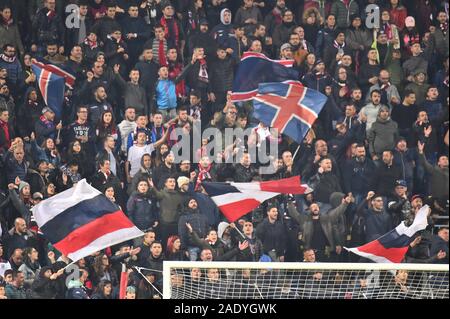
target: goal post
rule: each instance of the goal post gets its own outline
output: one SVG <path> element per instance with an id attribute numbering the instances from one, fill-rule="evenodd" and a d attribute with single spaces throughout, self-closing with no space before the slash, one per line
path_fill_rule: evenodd
<path id="1" fill-rule="evenodd" d="M 393 264 L 371 263 L 311 263 L 215 262 L 165 261 L 163 269 L 163 298 L 168 299 L 449 299 L 449 264 Z"/>

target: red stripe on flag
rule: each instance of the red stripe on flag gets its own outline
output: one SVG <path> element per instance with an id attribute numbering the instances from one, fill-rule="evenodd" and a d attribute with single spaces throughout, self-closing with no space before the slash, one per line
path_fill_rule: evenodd
<path id="1" fill-rule="evenodd" d="M 386 248 L 377 240 L 368 243 L 364 245 L 357 248 L 360 252 L 362 252 L 385 258 L 389 260 L 394 263 L 401 263 L 408 249 L 408 246 L 399 248 Z"/>
<path id="2" fill-rule="evenodd" d="M 47 85 L 49 80 L 50 74 L 50 72 L 44 69 L 42 69 L 42 70 L 39 81 L 39 87 L 43 98 L 47 105 L 48 105 L 47 100 Z"/>
<path id="3" fill-rule="evenodd" d="M 246 199 L 244 200 L 243 200 L 224 205 L 220 206 L 219 208 L 224 215 L 230 222 L 234 222 L 252 210 L 258 207 L 261 203 L 258 201 L 254 199 Z"/>
<path id="4" fill-rule="evenodd" d="M 133 223 L 128 219 L 122 211 L 118 211 L 105 215 L 93 221 L 78 228 L 72 232 L 65 238 L 54 245 L 55 248 L 65 255 L 75 252 L 87 246 L 97 239 L 105 235 L 121 229 L 134 227 Z"/>
<path id="5" fill-rule="evenodd" d="M 301 185 L 301 181 L 300 176 L 296 176 L 280 180 L 261 182 L 260 185 L 261 191 L 281 193 L 290 194 L 302 194 L 306 191 L 305 187 Z"/>

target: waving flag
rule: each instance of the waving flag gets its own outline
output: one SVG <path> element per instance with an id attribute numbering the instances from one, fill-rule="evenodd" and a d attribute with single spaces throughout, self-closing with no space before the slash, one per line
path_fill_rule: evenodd
<path id="1" fill-rule="evenodd" d="M 400 223 L 396 228 L 377 239 L 362 246 L 354 248 L 345 248 L 345 249 L 363 257 L 367 258 L 379 263 L 400 263 L 404 258 L 410 244 L 414 238 L 414 234 L 426 228 L 428 224 L 427 219 L 429 207 L 425 204 L 417 213 L 411 226 L 407 227 L 404 222 Z"/>
<path id="2" fill-rule="evenodd" d="M 254 111 L 253 116 L 267 125 L 278 129 L 280 133 L 286 134 L 299 143 L 301 143 L 304 137 L 315 121 L 327 100 L 327 97 L 319 92 L 299 85 L 279 83 L 264 83 L 259 85 L 258 95 L 254 99 Z"/>
<path id="3" fill-rule="evenodd" d="M 258 86 L 260 83 L 273 82 L 295 83 L 300 84 L 299 80 L 299 74 L 296 70 L 292 68 L 294 60 L 272 60 L 268 58 L 263 54 L 251 52 L 245 52 L 242 57 L 234 80 L 233 89 L 231 96 L 232 101 L 234 102 L 251 100 L 258 92 Z"/>
<path id="4" fill-rule="evenodd" d="M 33 58 L 32 61 L 32 65 L 34 65 L 39 68 L 47 70 L 47 71 L 56 75 L 60 77 L 63 77 L 65 81 L 65 84 L 68 88 L 73 89 L 76 79 L 75 75 L 73 73 L 63 66 L 59 66 L 52 63 L 42 58 Z"/>
<path id="5" fill-rule="evenodd" d="M 36 222 L 46 238 L 52 243 L 54 247 L 74 261 L 78 260 L 97 251 L 116 244 L 144 235 L 125 215 L 118 206 L 113 203 L 100 192 L 91 186 L 83 178 L 77 185 L 38 204 L 32 209 Z"/>
<path id="6" fill-rule="evenodd" d="M 52 109 L 56 115 L 56 117 L 60 119 L 62 115 L 62 109 L 64 101 L 65 82 L 64 78 L 55 74 L 44 68 L 42 68 L 33 63 L 32 65 L 32 69 L 36 76 L 37 80 L 37 84 L 44 100 L 46 105 Z"/>
<path id="7" fill-rule="evenodd" d="M 299 176 L 289 178 L 280 180 L 263 182 L 241 183 L 227 183 L 207 182 L 201 183 L 208 194 L 218 207 L 227 219 L 231 222 L 235 221 L 252 210 L 258 207 L 261 203 L 282 193 L 289 194 L 304 194 L 309 188 L 306 184 L 302 184 Z"/>

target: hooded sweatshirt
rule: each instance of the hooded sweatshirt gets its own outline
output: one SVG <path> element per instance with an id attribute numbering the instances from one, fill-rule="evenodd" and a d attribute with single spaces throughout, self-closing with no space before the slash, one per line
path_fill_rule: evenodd
<path id="1" fill-rule="evenodd" d="M 220 15 L 220 19 L 221 23 L 216 26 L 212 29 L 211 33 L 213 37 L 216 41 L 219 46 L 227 46 L 231 34 L 233 34 L 233 25 L 230 23 L 225 23 L 224 18 L 224 16 L 225 12 L 230 11 L 230 10 L 226 8 L 221 11 Z"/>
<path id="2" fill-rule="evenodd" d="M 395 146 L 397 140 L 399 136 L 398 131 L 398 124 L 389 118 L 385 120 L 381 119 L 379 115 L 380 115 L 381 111 L 387 109 L 387 107 L 381 107 L 378 113 L 378 116 L 376 121 L 372 126 L 368 133 L 369 149 L 371 155 L 378 155 L 378 156 L 382 155 L 383 151 L 389 150 L 393 150 Z"/>

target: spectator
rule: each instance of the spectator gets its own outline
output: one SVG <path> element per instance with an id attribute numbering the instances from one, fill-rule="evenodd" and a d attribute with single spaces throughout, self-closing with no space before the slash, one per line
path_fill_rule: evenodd
<path id="1" fill-rule="evenodd" d="M 38 261 L 39 259 L 37 250 L 33 248 L 26 248 L 23 253 L 24 263 L 19 267 L 19 271 L 23 273 L 24 277 L 24 288 L 30 289 L 34 281 L 38 275 L 41 270 L 41 267 Z"/>
<path id="2" fill-rule="evenodd" d="M 9 123 L 9 111 L 6 109 L 0 108 L 0 153 L 4 153 L 8 151 L 11 145 L 11 142 L 15 135 L 13 126 Z"/>
<path id="3" fill-rule="evenodd" d="M 429 86 L 427 90 L 426 97 L 426 99 L 423 104 L 422 107 L 427 113 L 430 121 L 435 124 L 437 124 L 442 116 L 443 106 L 440 100 L 438 88 L 435 86 Z"/>
<path id="4" fill-rule="evenodd" d="M 178 225 L 178 234 L 180 235 L 181 245 L 182 249 L 187 249 L 190 261 L 197 261 L 198 257 L 200 253 L 200 249 L 196 246 L 189 234 L 186 227 L 187 222 L 192 228 L 200 238 L 205 238 L 208 230 L 208 221 L 206 217 L 200 213 L 197 202 L 193 197 L 187 200 L 187 204 L 179 220 Z M 178 177 L 178 183 L 179 187 L 182 186 L 183 177 Z"/>
<path id="5" fill-rule="evenodd" d="M 400 167 L 402 174 L 402 180 L 405 180 L 407 184 L 407 188 L 410 190 L 415 190 L 414 186 L 415 168 L 418 161 L 417 151 L 413 148 L 408 148 L 408 143 L 404 137 L 399 137 L 396 142 L 396 146 L 394 152 L 393 151 L 394 157 L 394 165 Z"/>
<path id="6" fill-rule="evenodd" d="M 366 156 L 366 150 L 364 144 L 358 144 L 356 147 L 356 154 L 352 159 L 348 160 L 345 166 L 343 171 L 344 191 L 346 194 L 351 193 L 355 199 L 357 205 L 364 199 L 370 189 L 371 183 L 375 173 L 376 168 L 370 157 Z"/>
<path id="7" fill-rule="evenodd" d="M 449 240 L 449 228 L 447 227 L 443 227 L 438 230 L 438 231 L 437 235 L 434 235 L 432 239 L 430 251 L 430 255 L 432 256 L 436 255 L 441 252 L 445 253 L 445 258 L 439 260 L 438 263 L 448 263 L 449 257 L 449 248 L 448 244 Z"/>
<path id="8" fill-rule="evenodd" d="M 296 25 L 294 18 L 293 12 L 288 9 L 283 12 L 282 17 L 282 23 L 275 27 L 272 35 L 273 39 L 273 44 L 277 47 L 281 47 L 281 45 L 289 41 L 289 37 L 290 35 L 293 31 Z"/>
<path id="9" fill-rule="evenodd" d="M 412 124 L 416 121 L 417 117 L 418 109 L 417 105 L 415 104 L 416 100 L 416 96 L 414 92 L 410 90 L 404 91 L 404 98 L 402 104 L 394 104 L 392 109 L 391 116 L 392 120 L 398 124 L 398 129 L 399 135 L 405 137 L 407 141 L 412 142 Z"/>
<path id="10" fill-rule="evenodd" d="M 358 77 L 359 81 L 358 83 L 362 90 L 363 94 L 366 94 L 371 86 L 376 84 L 378 82 L 378 78 L 381 70 L 381 67 L 378 61 L 378 51 L 374 49 L 369 49 L 367 56 L 367 63 L 363 63 L 359 71 Z"/>
<path id="11" fill-rule="evenodd" d="M 412 209 L 411 204 L 408 198 L 408 189 L 407 184 L 405 180 L 397 180 L 395 183 L 395 190 L 393 195 L 388 201 L 388 212 L 391 214 L 394 226 L 400 224 L 404 220 L 410 219 L 410 214 Z"/>
<path id="12" fill-rule="evenodd" d="M 373 90 L 370 94 L 370 101 L 371 102 L 366 105 L 360 110 L 360 114 L 362 114 L 364 119 L 366 119 L 366 130 L 368 134 L 369 132 L 372 127 L 373 123 L 375 123 L 377 119 L 381 109 L 383 106 L 381 103 L 381 92 L 378 90 Z"/>
<path id="13" fill-rule="evenodd" d="M 149 192 L 149 186 L 147 180 L 142 180 L 137 183 L 135 191 L 131 195 L 128 201 L 127 206 L 128 215 L 133 223 L 140 229 L 144 230 L 150 228 L 148 227 L 156 228 L 159 222 L 158 221 L 157 211 L 155 203 Z"/>
<path id="14" fill-rule="evenodd" d="M 319 201 L 323 203 L 328 203 L 330 197 L 333 192 L 341 192 L 342 190 L 339 180 L 336 174 L 332 172 L 332 162 L 330 158 L 324 157 L 319 161 L 319 165 L 318 173 L 310 179 L 309 183 L 314 190 L 314 198 Z"/>
<path id="15" fill-rule="evenodd" d="M 156 83 L 156 102 L 158 110 L 162 113 L 165 120 L 175 117 L 176 109 L 177 105 L 176 86 L 175 82 L 169 79 L 168 66 L 161 66 L 158 73 L 160 77 Z"/>
<path id="16" fill-rule="evenodd" d="M 130 82 L 125 82 L 119 72 L 120 70 L 120 66 L 114 67 L 114 71 L 116 75 L 116 79 L 124 93 L 124 97 L 125 105 L 133 106 L 136 112 L 140 114 L 148 115 L 150 111 L 147 102 L 147 98 L 146 93 L 143 87 L 139 84 L 140 74 L 139 70 L 134 69 L 130 71 L 129 75 L 130 79 Z"/>
<path id="17" fill-rule="evenodd" d="M 254 0 L 244 0 L 243 2 L 243 6 L 239 8 L 239 9 L 236 14 L 234 21 L 236 25 L 243 24 L 255 24 L 260 23 L 264 20 L 263 19 L 260 9 L 254 5 Z"/>
<path id="18" fill-rule="evenodd" d="M 267 213 L 267 218 L 264 219 L 262 223 L 259 224 L 256 230 L 256 235 L 261 241 L 263 245 L 263 252 L 271 257 L 273 261 L 278 261 L 283 262 L 285 257 L 285 253 L 287 248 L 287 241 L 285 225 L 278 218 L 278 208 L 273 206 L 269 206 L 266 211 Z"/>
<path id="19" fill-rule="evenodd" d="M 318 58 L 322 58 L 324 53 L 325 47 L 329 45 L 332 45 L 333 41 L 334 34 L 336 27 L 336 16 L 332 14 L 329 14 L 326 18 L 325 24 L 324 25 L 322 29 L 318 31 L 315 47 L 316 52 L 315 53 Z"/>
<path id="20" fill-rule="evenodd" d="M 62 129 L 62 123 L 54 124 L 55 117 L 55 113 L 52 109 L 48 107 L 44 107 L 42 110 L 42 116 L 40 116 L 39 121 L 36 121 L 34 130 L 36 138 L 37 144 L 42 144 L 46 139 L 50 138 L 55 140 L 57 136 L 58 132 L 57 131 Z"/>
<path id="21" fill-rule="evenodd" d="M 424 153 L 424 144 L 419 141 L 418 143 L 419 161 L 420 164 L 423 165 L 427 173 L 430 174 L 431 178 L 430 184 L 431 188 L 431 194 L 434 198 L 441 199 L 448 198 L 449 192 L 448 182 L 449 168 L 449 161 L 447 156 L 440 156 L 437 165 L 433 167 L 426 159 Z"/>
<path id="22" fill-rule="evenodd" d="M 382 152 L 382 162 L 378 166 L 375 172 L 374 177 L 372 181 L 371 187 L 375 192 L 381 196 L 387 197 L 391 196 L 394 190 L 395 181 L 401 179 L 402 175 L 399 167 L 395 166 L 393 162 L 393 153 L 390 149 Z M 375 155 L 374 161 L 380 160 Z"/>
<path id="23" fill-rule="evenodd" d="M 37 12 L 32 22 L 32 42 L 31 51 L 42 56 L 45 48 L 48 43 L 53 41 L 57 43 L 59 47 L 59 53 L 64 54 L 64 32 L 65 30 L 62 18 L 56 11 L 56 0 L 44 0 L 44 7 Z"/>
<path id="24" fill-rule="evenodd" d="M 19 271 L 13 273 L 13 280 L 11 283 L 7 284 L 5 290 L 7 298 L 8 299 L 26 299 L 29 297 L 24 286 L 24 282 L 25 278 L 23 273 Z"/>
<path id="25" fill-rule="evenodd" d="M 365 242 L 367 243 L 374 240 L 379 238 L 384 234 L 388 232 L 393 228 L 391 215 L 388 214 L 384 208 L 383 197 L 374 193 L 373 190 L 367 194 L 367 197 L 365 201 L 361 202 L 357 210 L 357 215 L 365 217 L 365 224 L 366 228 L 365 235 Z M 368 208 L 364 207 L 368 206 Z"/>
<path id="26" fill-rule="evenodd" d="M 373 124 L 370 130 L 369 130 L 367 138 L 369 143 L 369 149 L 372 159 L 376 160 L 380 158 L 382 153 L 387 150 L 393 150 L 396 142 L 398 138 L 398 127 L 397 123 L 393 121 L 390 117 L 390 112 L 388 107 L 382 106 L 379 110 L 378 114 L 377 119 Z"/>
<path id="27" fill-rule="evenodd" d="M 338 28 L 348 28 L 351 23 L 350 16 L 354 15 L 359 13 L 359 6 L 357 1 L 350 0 L 348 2 L 340 0 L 335 0 L 332 5 L 331 9 L 331 13 L 336 17 L 336 24 Z"/>
<path id="28" fill-rule="evenodd" d="M 420 109 L 421 105 L 422 106 L 425 101 L 427 92 L 430 85 L 426 83 L 426 74 L 423 70 L 419 69 L 418 69 L 413 72 L 412 73 L 412 83 L 410 83 L 405 87 L 405 91 L 409 90 L 413 91 L 416 95 L 416 103 Z"/>
<path id="29" fill-rule="evenodd" d="M 25 52 L 24 47 L 22 43 L 22 38 L 18 26 L 14 20 L 12 16 L 12 11 L 10 6 L 6 5 L 7 6 L 3 6 L 0 12 L 1 23 L 0 28 L 0 47 L 4 47 L 6 44 L 10 44 L 18 51 L 22 57 Z"/>
<path id="30" fill-rule="evenodd" d="M 321 214 L 319 205 L 316 203 L 312 203 L 309 207 L 310 215 L 300 215 L 292 202 L 289 203 L 288 210 L 289 215 L 298 223 L 303 231 L 303 239 L 305 250 L 313 249 L 317 255 L 318 261 L 323 262 L 327 261 L 330 251 L 341 250 L 343 245 L 335 235 L 333 228 L 338 218 L 344 214 L 349 204 L 353 201 L 353 197 L 337 193 L 332 194 L 328 201 L 334 201 L 340 199 L 340 204 L 325 214 Z"/>

